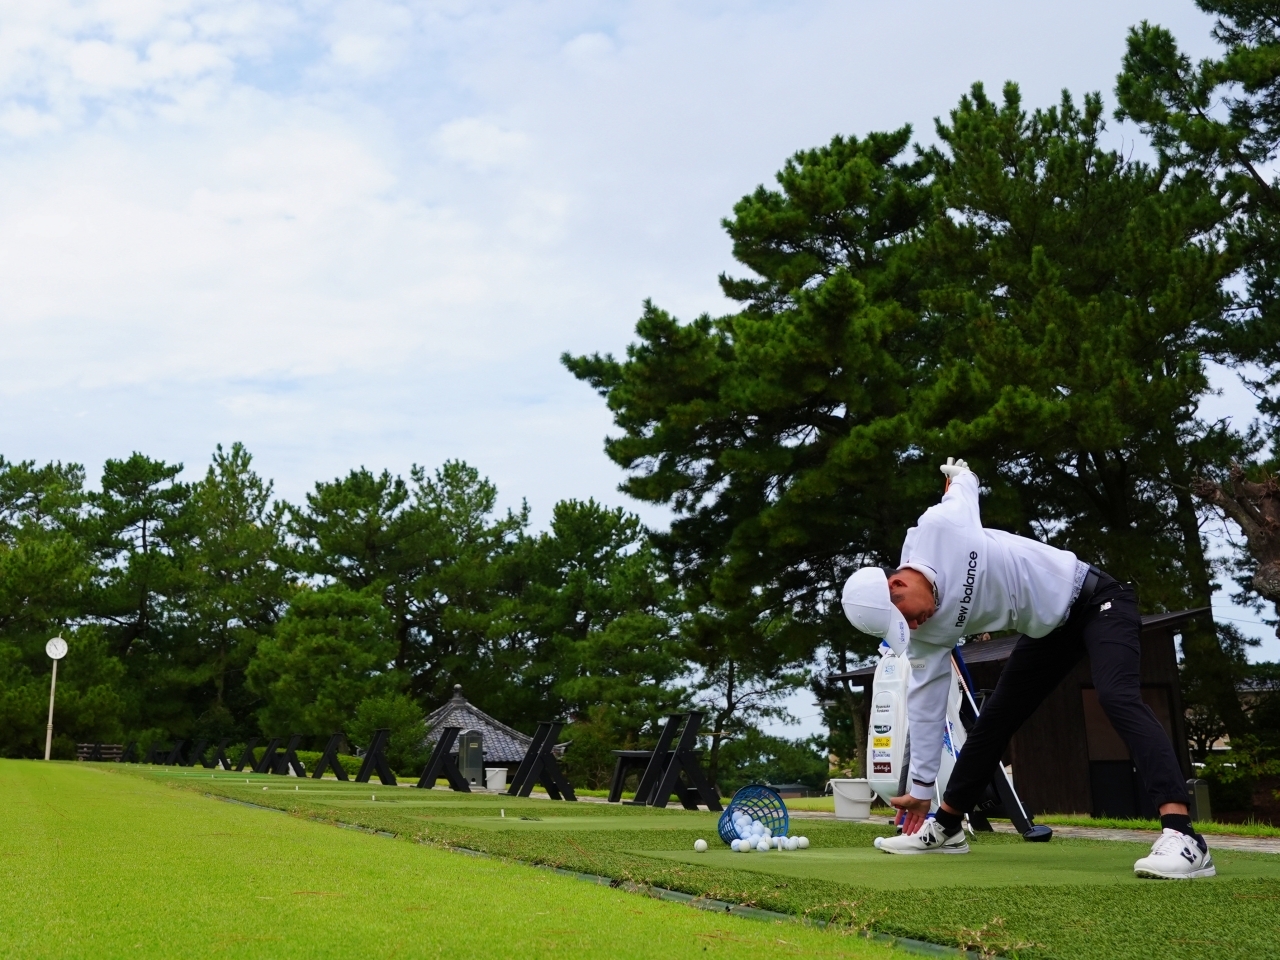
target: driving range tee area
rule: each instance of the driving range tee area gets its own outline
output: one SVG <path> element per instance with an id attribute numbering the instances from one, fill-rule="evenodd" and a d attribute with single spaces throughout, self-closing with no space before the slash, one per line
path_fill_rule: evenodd
<path id="1" fill-rule="evenodd" d="M 871 846 L 889 827 L 795 818 L 790 833 L 809 837 L 809 849 L 731 852 L 716 834 L 717 814 L 638 807 L 225 773 L 136 770 L 112 765 L 0 761 L 0 778 L 9 811 L 0 839 L 0 891 L 7 914 L 0 926 L 0 956 L 293 956 L 436 955 L 462 949 L 476 956 L 757 956 L 905 956 L 900 947 L 855 934 L 873 933 L 969 950 L 975 956 L 1094 958 L 1280 957 L 1280 855 L 1215 850 L 1219 876 L 1206 881 L 1166 882 L 1135 880 L 1131 866 L 1148 845 L 1062 838 L 1036 845 L 1004 834 L 980 834 L 968 856 L 888 857 Z M 661 889 L 756 909 L 754 920 L 655 899 Z"/>

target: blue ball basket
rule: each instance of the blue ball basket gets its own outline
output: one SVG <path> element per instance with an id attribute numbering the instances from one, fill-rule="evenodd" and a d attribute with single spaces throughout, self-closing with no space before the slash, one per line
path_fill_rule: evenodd
<path id="1" fill-rule="evenodd" d="M 746 813 L 754 820 L 758 820 L 770 829 L 773 836 L 787 836 L 789 824 L 789 816 L 786 806 L 779 794 L 770 787 L 759 784 L 750 784 L 737 791 L 718 820 L 718 834 L 724 843 L 728 844 L 739 838 L 733 823 L 734 814 L 739 811 Z"/>

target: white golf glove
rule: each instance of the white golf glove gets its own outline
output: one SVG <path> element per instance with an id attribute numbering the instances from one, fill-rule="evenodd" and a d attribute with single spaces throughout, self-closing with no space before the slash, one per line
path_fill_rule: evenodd
<path id="1" fill-rule="evenodd" d="M 969 467 L 966 461 L 962 459 L 948 458 L 947 462 L 940 467 L 940 471 L 950 480 L 962 473 L 969 471 Z"/>

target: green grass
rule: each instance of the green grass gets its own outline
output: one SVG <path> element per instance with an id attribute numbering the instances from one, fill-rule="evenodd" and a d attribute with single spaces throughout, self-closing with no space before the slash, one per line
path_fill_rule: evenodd
<path id="1" fill-rule="evenodd" d="M 1046 814 L 1035 817 L 1036 822 L 1054 825 L 1143 830 L 1161 830 L 1159 820 L 1102 818 L 1095 818 L 1082 814 Z M 1196 821 L 1196 829 L 1204 835 L 1231 835 L 1255 837 L 1280 837 L 1280 828 L 1267 823 L 1248 822 L 1244 823 L 1223 823 L 1211 821 Z"/>
<path id="2" fill-rule="evenodd" d="M 276 807 L 307 817 L 362 825 L 428 844 L 468 848 L 519 861 L 552 865 L 831 921 L 840 925 L 1027 958 L 1211 958 L 1280 956 L 1280 855 L 1226 851 L 1215 853 L 1221 875 L 1213 880 L 1176 883 L 1136 880 L 1131 862 L 1148 851 L 1148 845 L 1058 838 L 1046 845 L 1030 845 L 1009 834 L 983 835 L 968 857 L 890 858 L 869 848 L 873 837 L 889 833 L 887 826 L 800 819 L 793 830 L 809 835 L 814 847 L 807 852 L 734 855 L 717 846 L 705 856 L 691 852 L 694 838 L 714 840 L 715 814 L 586 803 L 575 804 L 346 784 L 287 781 L 280 778 L 241 778 L 144 772 L 140 775 Z"/>
<path id="3" fill-rule="evenodd" d="M 830 796 L 818 796 L 820 797 L 797 798 L 784 800 L 789 810 L 827 812 L 834 812 L 834 798 Z"/>
<path id="4" fill-rule="evenodd" d="M 799 798 L 785 800 L 788 809 L 793 811 L 822 812 L 834 813 L 834 796 L 820 796 L 819 797 Z M 876 799 L 871 809 L 873 815 L 889 816 L 896 812 Z"/>
<path id="5" fill-rule="evenodd" d="M 958 884 L 973 889 L 1018 886 L 1083 886 L 1138 887 L 1149 881 L 1140 881 L 1133 876 L 1134 851 L 1125 843 L 1065 845 L 1051 850 L 1043 845 L 1020 842 L 1004 842 L 966 857 L 890 857 L 868 846 L 849 848 L 820 848 L 793 855 L 749 854 L 745 856 L 722 849 L 700 856 L 688 850 L 647 854 L 697 865 L 710 863 L 732 869 L 744 869 L 796 877 L 819 878 L 841 883 L 858 876 L 892 890 L 917 890 Z M 1230 862 L 1232 877 L 1280 880 L 1280 856 L 1260 855 L 1250 859 L 1234 858 Z"/>
<path id="6" fill-rule="evenodd" d="M 888 957 L 888 947 L 797 924 L 774 924 L 710 913 L 592 885 L 546 871 L 378 837 L 167 788 L 155 778 L 121 775 L 119 767 L 0 760 L 4 814 L 0 824 L 0 955 L 7 958 L 222 957 L 609 957 L 737 957 L 749 952 L 783 956 Z M 305 798 L 323 806 L 327 794 L 345 803 L 360 799 L 372 809 L 408 812 L 409 806 L 369 801 L 366 789 L 325 782 Z M 262 777 L 249 786 L 238 792 L 254 800 L 283 795 L 261 790 Z"/>

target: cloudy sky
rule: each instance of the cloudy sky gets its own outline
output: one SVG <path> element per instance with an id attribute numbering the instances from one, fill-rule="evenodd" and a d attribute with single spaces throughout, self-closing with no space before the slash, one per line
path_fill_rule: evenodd
<path id="1" fill-rule="evenodd" d="M 1055 102 L 1061 89 L 1110 93 L 1128 27 L 1147 17 L 1169 26 L 1194 53 L 1209 53 L 1208 22 L 1189 1 L 1024 2 L 481 2 L 381 3 L 140 0 L 0 4 L 0 397 L 5 407 L 0 450 L 6 457 L 81 461 L 94 476 L 103 459 L 137 450 L 201 470 L 215 444 L 243 440 L 282 495 L 297 500 L 312 483 L 360 465 L 397 471 L 463 457 L 495 479 L 508 505 L 527 498 L 540 525 L 557 498 L 590 496 L 620 504 L 619 473 L 600 453 L 610 423 L 601 401 L 558 366 L 561 351 L 623 350 L 646 296 L 684 317 L 725 308 L 715 277 L 734 266 L 718 219 L 795 151 L 846 134 L 912 123 L 924 138 L 972 81 L 1019 81 L 1029 106 Z M 1132 145 L 1133 131 L 1114 126 L 1115 143 Z"/>

